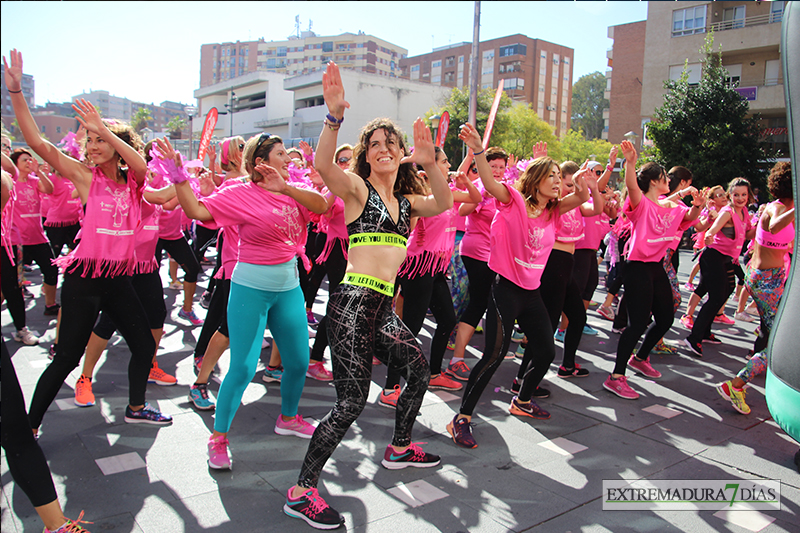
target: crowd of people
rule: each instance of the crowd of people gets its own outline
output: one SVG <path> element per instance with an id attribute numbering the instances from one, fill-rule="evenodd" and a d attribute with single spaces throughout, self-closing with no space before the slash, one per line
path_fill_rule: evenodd
<path id="1" fill-rule="evenodd" d="M 194 350 L 195 381 L 187 392 L 195 409 L 216 411 L 207 451 L 211 469 L 232 469 L 230 429 L 248 383 L 254 380 L 268 327 L 273 344 L 263 381 L 280 383 L 281 405 L 274 432 L 309 440 L 296 485 L 288 488 L 283 512 L 320 529 L 336 529 L 345 519 L 316 490 L 323 467 L 365 407 L 375 364 L 388 368 L 379 403 L 395 411 L 395 430 L 380 464 L 388 469 L 436 467 L 443 460 L 412 442 L 412 429 L 427 389 L 461 391 L 461 407 L 445 428 L 458 447 L 477 448 L 470 421 L 483 393 L 504 359 L 521 358 L 508 410 L 512 415 L 546 420 L 552 415 L 537 402 L 552 393 L 541 385 L 562 344 L 558 378 L 582 378 L 591 372 L 576 359 L 581 337 L 598 333 L 587 324 L 587 311 L 600 280 L 598 259 L 608 256 L 607 298 L 598 311 L 619 334 L 614 368 L 602 385 L 619 398 L 634 400 L 640 396 L 627 381 L 627 368 L 654 380 L 662 375 L 650 362 L 650 353 L 675 353 L 678 347 L 663 340 L 681 304 L 677 249 L 685 232 L 693 227 L 700 277 L 680 323 L 690 330 L 683 343 L 688 354 L 702 358 L 704 343 L 719 343 L 710 326 L 725 321 L 724 305 L 736 288 L 737 267 L 743 287 L 735 320 L 752 320 L 744 307 L 752 296 L 761 325 L 743 371 L 716 387 L 738 412 L 748 414 L 744 386 L 766 368 L 768 339 L 786 277 L 794 236 L 791 164 L 778 162 L 769 174 L 768 187 L 774 201 L 751 214 L 752 188 L 743 177 L 702 191 L 692 186 L 692 172 L 683 166 L 637 165 L 637 150 L 628 140 L 611 150 L 607 163 L 558 161 L 548 157 L 546 143 L 536 143 L 531 159 L 519 161 L 501 148 L 485 146 L 474 124 L 461 124 L 458 136 L 470 150 L 456 172 L 420 118 L 413 125 L 413 150 L 392 120 L 378 118 L 365 125 L 355 145 L 343 144 L 337 135 L 349 107 L 337 65 L 329 64 L 322 80 L 327 113 L 317 147 L 285 148 L 282 138 L 265 132 L 249 139 L 230 137 L 209 149 L 209 163 L 185 160 L 165 138 L 144 145 L 130 125 L 102 117 L 90 103 L 80 100 L 73 106 L 82 129 L 57 147 L 41 135 L 21 93 L 22 55 L 14 49 L 5 68 L 6 83 L 26 147 L 13 150 L 10 139 L 3 137 L 2 290 L 20 344 L 34 345 L 40 341 L 26 326 L 23 265 L 35 262 L 41 271 L 45 314 L 58 317 L 50 365 L 42 372 L 27 410 L 3 341 L 3 446 L 13 478 L 31 500 L 48 532 L 85 531 L 79 521 L 64 518 L 38 438 L 45 414 L 70 372 L 84 361 L 75 392 L 76 406 L 94 406 L 92 379 L 101 354 L 116 329 L 129 348 L 127 423 L 169 425 L 173 419 L 146 401 L 147 384 L 176 385 L 177 379 L 159 367 L 155 356 L 167 314 L 160 271 L 163 250 L 183 269 L 181 318 L 202 329 Z M 336 399 L 330 412 L 314 425 L 300 414 L 305 378 L 333 382 Z M 193 304 L 204 248 L 212 242 L 218 257 L 204 300 L 205 321 L 197 317 Z M 209 391 L 209 377 L 227 347 L 231 358 L 216 398 Z M 465 359 L 466 346 L 480 327 L 485 328 L 484 352 L 472 367 Z M 311 307 L 326 275 L 329 292 L 326 315 L 317 323 Z M 426 355 L 418 338 L 428 310 L 437 324 Z M 619 151 L 624 158 L 624 182 L 618 192 L 608 186 Z M 309 350 L 309 325 L 318 325 L 313 347 Z M 330 371 L 324 361 L 325 347 L 330 349 Z M 695 319 L 692 312 L 707 297 Z"/>

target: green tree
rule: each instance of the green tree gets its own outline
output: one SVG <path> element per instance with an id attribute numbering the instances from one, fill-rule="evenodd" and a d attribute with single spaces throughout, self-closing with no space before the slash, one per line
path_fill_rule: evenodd
<path id="1" fill-rule="evenodd" d="M 603 97 L 606 87 L 606 78 L 600 71 L 584 75 L 575 82 L 572 89 L 572 109 L 571 128 L 576 131 L 582 131 L 585 139 L 597 139 L 601 137 L 604 125 L 603 110 L 609 107 L 609 101 Z"/>
<path id="2" fill-rule="evenodd" d="M 467 122 L 469 115 L 469 88 L 453 88 L 448 98 L 442 105 L 431 108 L 427 113 L 428 117 L 448 111 L 450 115 L 450 123 L 443 148 L 451 162 L 452 168 L 456 169 L 462 159 L 462 148 L 463 144 L 458 138 L 459 126 Z M 483 135 L 494 98 L 495 90 L 485 89 L 478 92 L 477 119 L 477 129 Z M 509 96 L 503 92 L 500 102 L 497 115 L 494 123 L 491 144 L 495 146 L 494 140 L 503 135 L 509 124 L 509 118 L 502 112 L 511 107 L 512 102 Z M 430 125 L 430 120 L 426 118 L 426 122 Z"/>
<path id="3" fill-rule="evenodd" d="M 749 104 L 727 83 L 728 73 L 722 66 L 722 51 L 713 52 L 713 33 L 709 33 L 701 50 L 702 75 L 699 84 L 690 87 L 686 70 L 678 81 L 667 80 L 664 85 L 667 90 L 662 107 L 656 109 L 653 120 L 648 127 L 648 137 L 655 143 L 647 156 L 668 168 L 675 165 L 685 166 L 693 172 L 695 187 L 726 184 L 734 177 L 743 176 L 754 186 L 762 186 L 768 163 L 774 156 L 765 143 L 761 142 L 762 129 L 758 115 L 748 116 Z"/>
<path id="4" fill-rule="evenodd" d="M 141 132 L 141 130 L 148 126 L 148 122 L 152 120 L 152 116 L 149 109 L 145 107 L 140 107 L 135 113 L 131 121 L 131 125 L 137 132 Z"/>
<path id="5" fill-rule="evenodd" d="M 560 141 L 560 154 L 563 161 L 570 160 L 582 165 L 585 160 L 592 158 L 604 164 L 608 164 L 608 158 L 612 144 L 605 140 L 601 139 L 586 140 L 581 131 L 570 130 Z"/>
<path id="6" fill-rule="evenodd" d="M 187 122 L 183 118 L 179 116 L 174 116 L 167 124 L 167 130 L 172 138 L 180 139 L 182 131 L 186 128 Z"/>
<path id="7" fill-rule="evenodd" d="M 533 144 L 540 141 L 548 142 L 548 155 L 556 160 L 561 158 L 560 142 L 554 133 L 553 127 L 540 118 L 530 105 L 524 104 L 517 104 L 502 112 L 508 122 L 506 128 L 502 131 L 492 135 L 493 144 L 501 147 L 521 159 L 530 158 L 532 154 Z"/>

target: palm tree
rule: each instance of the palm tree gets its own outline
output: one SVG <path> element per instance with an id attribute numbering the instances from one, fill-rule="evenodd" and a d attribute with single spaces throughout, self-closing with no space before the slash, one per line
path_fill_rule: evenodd
<path id="1" fill-rule="evenodd" d="M 186 128 L 187 122 L 180 116 L 175 115 L 167 124 L 167 130 L 169 133 L 171 138 L 176 139 L 180 139 L 182 131 Z"/>
<path id="2" fill-rule="evenodd" d="M 152 120 L 152 116 L 149 109 L 145 107 L 140 107 L 136 112 L 133 117 L 131 121 L 131 125 L 137 132 L 141 132 L 141 130 L 148 126 L 148 122 Z"/>

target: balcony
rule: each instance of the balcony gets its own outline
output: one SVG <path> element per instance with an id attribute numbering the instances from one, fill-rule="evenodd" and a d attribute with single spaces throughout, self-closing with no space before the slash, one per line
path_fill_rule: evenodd
<path id="1" fill-rule="evenodd" d="M 750 17 L 711 23 L 706 28 L 707 31 L 711 31 L 718 32 L 749 27 L 781 22 L 783 13 L 769 13 Z"/>

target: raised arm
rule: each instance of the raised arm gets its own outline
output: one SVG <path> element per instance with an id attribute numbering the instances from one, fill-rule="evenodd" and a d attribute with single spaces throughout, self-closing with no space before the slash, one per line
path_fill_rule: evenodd
<path id="1" fill-rule="evenodd" d="M 156 141 L 157 150 L 161 158 L 167 161 L 171 171 L 170 178 L 174 184 L 179 203 L 187 216 L 192 219 L 203 221 L 213 220 L 212 215 L 204 205 L 198 201 L 192 190 L 189 181 L 189 175 L 182 166 L 182 161 L 179 153 L 175 152 L 168 139 L 159 137 Z"/>
<path id="2" fill-rule="evenodd" d="M 39 179 L 37 183 L 37 188 L 40 193 L 47 194 L 52 194 L 54 189 L 53 184 L 48 175 L 50 168 L 46 162 L 40 166 L 34 157 L 34 172 Z"/>
<path id="3" fill-rule="evenodd" d="M 636 163 L 638 156 L 634 146 L 629 140 L 625 140 L 620 143 L 621 149 L 625 158 L 625 179 L 629 197 L 631 202 L 631 207 L 634 208 L 638 205 L 642 198 L 643 194 L 638 186 L 636 170 Z"/>
<path id="4" fill-rule="evenodd" d="M 257 182 L 257 185 L 273 193 L 285 195 L 293 199 L 311 211 L 318 214 L 322 214 L 326 212 L 328 208 L 328 203 L 324 196 L 317 192 L 309 189 L 298 188 L 287 183 L 277 170 L 270 166 L 264 163 L 260 163 L 255 169 L 264 179 Z"/>
<path id="5" fill-rule="evenodd" d="M 12 160 L 4 153 L 0 153 L 2 157 L 2 170 L 6 171 L 10 175 L 8 176 L 13 176 L 16 170 L 16 167 Z"/>
<path id="6" fill-rule="evenodd" d="M 458 172 L 456 175 L 456 184 L 462 186 L 465 190 L 456 189 L 452 191 L 454 201 L 465 203 L 478 204 L 483 200 L 480 192 L 464 173 Z"/>
<path id="7" fill-rule="evenodd" d="M 3 59 L 6 84 L 17 121 L 27 145 L 62 175 L 74 183 L 78 187 L 85 184 L 88 195 L 88 185 L 91 181 L 91 171 L 79 161 L 65 155 L 54 145 L 42 137 L 30 111 L 21 90 L 21 83 L 23 71 L 22 54 L 15 49 L 10 52 L 10 66 L 6 61 L 5 55 Z"/>
<path id="8" fill-rule="evenodd" d="M 614 169 L 618 152 L 618 147 L 615 145 L 613 145 L 610 151 L 609 156 L 609 163 L 601 176 L 598 181 L 598 189 L 602 191 L 606 188 L 612 172 L 610 169 Z"/>
<path id="9" fill-rule="evenodd" d="M 170 185 L 160 189 L 145 188 L 143 195 L 144 199 L 151 204 L 160 205 L 166 204 L 171 200 L 176 197 L 176 189 L 175 185 Z"/>
<path id="10" fill-rule="evenodd" d="M 599 181 L 593 171 L 591 170 L 584 175 L 584 180 L 589 189 L 589 192 L 592 199 L 592 204 L 585 203 L 580 206 L 581 214 L 586 217 L 598 215 L 603 212 L 605 205 L 605 198 L 599 191 Z"/>
<path id="11" fill-rule="evenodd" d="M 573 176 L 573 180 L 575 188 L 574 192 L 561 199 L 558 205 L 559 213 L 562 215 L 586 202 L 590 195 L 588 186 L 586 180 L 586 176 L 589 171 L 588 166 L 588 159 Z"/>
<path id="12" fill-rule="evenodd" d="M 782 213 L 778 215 L 769 215 L 769 222 L 766 228 L 769 232 L 773 234 L 777 233 L 786 227 L 794 221 L 795 207 L 786 210 Z M 764 216 L 762 213 L 762 220 Z"/>
<path id="13" fill-rule="evenodd" d="M 401 159 L 400 164 L 409 163 L 416 163 L 425 169 L 433 196 L 412 195 L 409 199 L 411 203 L 411 216 L 434 216 L 445 211 L 453 206 L 453 197 L 445 176 L 444 176 L 436 163 L 435 148 L 430 130 L 421 119 L 417 118 L 413 125 L 414 153 Z"/>
<path id="14" fill-rule="evenodd" d="M 486 160 L 485 151 L 482 147 L 480 135 L 475 127 L 468 123 L 466 123 L 460 127 L 459 138 L 471 148 L 476 155 L 474 156 L 477 165 L 479 176 L 483 184 L 485 190 L 491 194 L 499 201 L 504 204 L 511 202 L 511 195 L 505 185 L 496 181 L 493 176 L 491 168 Z"/>

